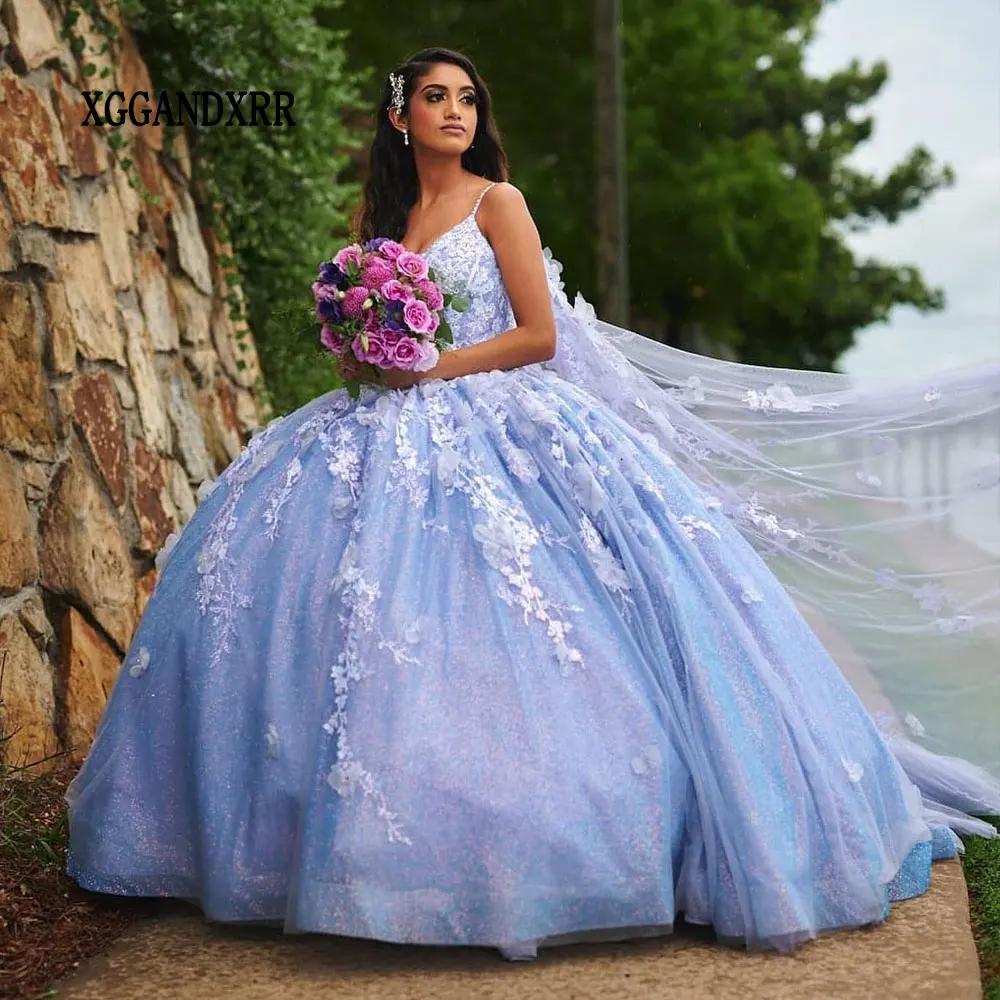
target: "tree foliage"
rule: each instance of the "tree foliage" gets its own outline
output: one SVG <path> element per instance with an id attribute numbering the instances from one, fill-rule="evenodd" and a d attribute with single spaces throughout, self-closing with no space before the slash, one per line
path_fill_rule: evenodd
<path id="1" fill-rule="evenodd" d="M 310 0 L 126 0 L 118 6 L 135 35 L 157 92 L 288 91 L 295 97 L 290 116 L 295 124 L 245 126 L 229 122 L 228 105 L 219 125 L 186 129 L 202 216 L 231 244 L 230 283 L 242 285 L 247 319 L 254 333 L 265 376 L 268 400 L 277 412 L 289 411 L 338 383 L 318 346 L 310 289 L 319 261 L 329 258 L 348 227 L 348 215 L 359 194 L 358 186 L 345 176 L 351 153 L 365 143 L 365 133 L 347 122 L 352 111 L 357 111 L 363 75 L 347 70 L 344 35 L 316 22 Z M 96 0 L 69 0 L 71 21 L 75 8 L 99 17 Z M 236 309 L 239 298 L 230 294 L 230 304 Z M 172 129 L 165 128 L 168 149 Z M 249 113 L 249 96 L 242 106 Z"/>

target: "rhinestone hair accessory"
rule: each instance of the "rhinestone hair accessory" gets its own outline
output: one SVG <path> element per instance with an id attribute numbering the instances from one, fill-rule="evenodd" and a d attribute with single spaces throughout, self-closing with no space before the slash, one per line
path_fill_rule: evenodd
<path id="1" fill-rule="evenodd" d="M 404 76 L 390 71 L 389 80 L 392 90 L 392 99 L 391 104 L 398 114 L 402 114 L 404 102 Z"/>

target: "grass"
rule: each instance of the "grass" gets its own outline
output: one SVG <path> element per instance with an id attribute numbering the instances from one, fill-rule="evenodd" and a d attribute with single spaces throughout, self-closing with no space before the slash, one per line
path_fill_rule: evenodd
<path id="1" fill-rule="evenodd" d="M 969 890 L 973 931 L 976 941 L 983 981 L 984 1000 L 1000 1000 L 1000 839 L 988 840 L 979 837 L 966 839 L 966 852 L 963 858 L 963 866 Z M 993 818 L 992 823 L 1000 830 L 1000 818 Z"/>

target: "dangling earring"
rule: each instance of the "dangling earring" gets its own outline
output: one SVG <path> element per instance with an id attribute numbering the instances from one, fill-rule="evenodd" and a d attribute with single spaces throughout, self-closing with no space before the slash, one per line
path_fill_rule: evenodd
<path id="1" fill-rule="evenodd" d="M 408 131 L 404 131 L 403 133 L 404 137 L 404 145 L 409 145 L 408 135 Z"/>

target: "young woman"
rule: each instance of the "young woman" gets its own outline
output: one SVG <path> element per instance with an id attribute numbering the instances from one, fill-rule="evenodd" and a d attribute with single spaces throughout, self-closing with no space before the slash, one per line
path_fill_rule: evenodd
<path id="1" fill-rule="evenodd" d="M 580 300 L 570 308 L 520 191 L 510 183 L 487 89 L 468 59 L 447 49 L 424 50 L 389 76 L 383 94 L 360 225 L 362 239 L 386 236 L 425 256 L 447 283 L 470 293 L 471 309 L 450 317 L 456 343 L 428 373 L 391 372 L 354 400 L 342 388 L 270 424 L 216 481 L 166 557 L 84 767 L 70 790 L 71 875 L 92 891 L 193 899 L 211 920 L 272 922 L 288 929 L 415 943 L 497 946 L 507 958 L 531 958 L 549 940 L 670 932 L 677 916 L 714 927 L 720 939 L 787 950 L 822 932 L 883 921 L 891 902 L 926 890 L 932 861 L 960 849 L 954 830 L 992 831 L 966 814 L 1000 812 L 1000 783 L 968 761 L 934 755 L 867 711 L 844 674 L 877 702 L 879 668 L 922 650 L 942 668 L 956 655 L 973 671 L 996 653 L 996 559 L 974 558 L 993 578 L 962 575 L 967 546 L 942 531 L 933 534 L 949 572 L 930 616 L 907 604 L 918 586 L 898 568 L 934 555 L 897 530 L 899 509 L 864 489 L 853 464 L 833 461 L 828 445 L 898 428 L 930 434 L 996 412 L 1000 373 L 952 376 L 941 416 L 912 416 L 913 385 L 866 395 L 831 374 L 804 396 L 810 373 L 777 373 L 674 353 L 597 322 Z M 763 413 L 774 454 L 737 432 Z M 799 521 L 775 513 L 768 502 L 798 502 Z"/>

